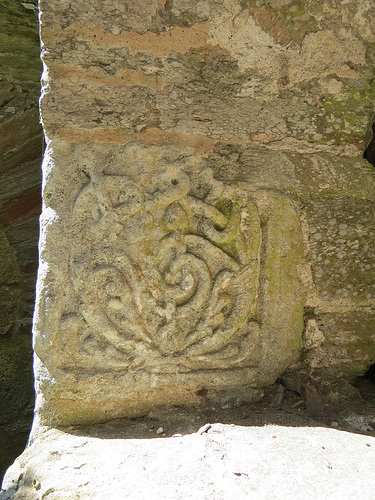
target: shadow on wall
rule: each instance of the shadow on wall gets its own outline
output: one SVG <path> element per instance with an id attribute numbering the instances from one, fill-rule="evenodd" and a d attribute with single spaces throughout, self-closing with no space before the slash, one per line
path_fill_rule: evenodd
<path id="1" fill-rule="evenodd" d="M 0 85 L 0 312 L 0 481 L 6 469 L 22 451 L 26 443 L 31 425 L 34 400 L 31 327 L 35 295 L 35 283 L 38 264 L 38 252 L 37 248 L 39 227 L 38 221 L 41 208 L 40 187 L 41 183 L 42 131 L 39 123 L 38 102 L 40 85 L 41 63 L 39 57 L 39 45 L 37 0 L 29 0 L 26 4 L 16 0 L 0 1 L 0 62 L 2 69 Z"/>
<path id="2" fill-rule="evenodd" d="M 368 161 L 374 166 L 375 166 L 375 122 L 372 127 L 372 138 L 369 143 L 364 153 L 364 158 Z"/>

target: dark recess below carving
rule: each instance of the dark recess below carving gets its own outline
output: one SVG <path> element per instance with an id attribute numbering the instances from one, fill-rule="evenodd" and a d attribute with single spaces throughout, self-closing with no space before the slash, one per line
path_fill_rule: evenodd
<path id="1" fill-rule="evenodd" d="M 368 161 L 374 166 L 375 166 L 375 122 L 372 127 L 372 138 L 366 149 L 364 153 L 364 158 Z"/>
<path id="2" fill-rule="evenodd" d="M 366 373 L 362 376 L 356 378 L 353 385 L 359 389 L 365 399 L 375 402 L 375 363 L 369 367 Z"/>

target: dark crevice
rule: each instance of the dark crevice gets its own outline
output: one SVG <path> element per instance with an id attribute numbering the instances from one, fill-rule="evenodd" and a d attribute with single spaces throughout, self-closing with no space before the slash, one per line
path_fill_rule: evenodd
<path id="1" fill-rule="evenodd" d="M 375 364 L 371 365 L 363 377 L 364 378 L 365 378 L 374 384 L 375 384 Z"/>
<path id="2" fill-rule="evenodd" d="M 365 398 L 365 399 L 369 399 L 375 401 L 375 364 L 372 364 L 368 369 L 364 375 L 356 378 L 353 383 L 354 386 L 357 387 Z"/>
<path id="3" fill-rule="evenodd" d="M 374 166 L 375 166 L 375 121 L 372 127 L 372 138 L 369 143 L 364 153 L 364 158 L 368 161 Z"/>

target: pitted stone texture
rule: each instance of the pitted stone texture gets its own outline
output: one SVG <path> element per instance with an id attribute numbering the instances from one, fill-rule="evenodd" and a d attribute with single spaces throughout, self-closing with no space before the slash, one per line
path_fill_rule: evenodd
<path id="1" fill-rule="evenodd" d="M 334 299 L 350 299 L 358 302 L 371 301 L 375 296 L 375 269 L 374 265 L 375 253 L 375 203 L 367 200 L 362 200 L 337 196 L 317 198 L 313 197 L 307 209 L 310 223 L 310 256 L 316 285 L 322 297 Z"/>
<path id="2" fill-rule="evenodd" d="M 217 391 L 252 386 L 265 386 L 299 357 L 303 324 L 303 291 L 298 278 L 298 265 L 303 255 L 302 234 L 296 209 L 290 199 L 280 194 L 256 189 L 252 194 L 245 186 L 234 186 L 215 179 L 210 168 L 201 164 L 197 158 L 181 158 L 181 151 L 171 148 L 129 146 L 112 148 L 75 146 L 57 143 L 57 151 L 49 153 L 70 171 L 53 169 L 44 192 L 45 199 L 51 200 L 50 212 L 54 218 L 46 228 L 48 236 L 41 256 L 50 266 L 39 282 L 41 306 L 50 310 L 46 318 L 36 316 L 35 328 L 50 332 L 48 336 L 36 335 L 35 351 L 55 379 L 56 385 L 42 384 L 49 412 L 55 411 L 63 421 L 77 418 L 74 414 L 78 407 L 82 420 L 93 418 L 93 410 L 82 416 L 82 407 L 94 396 L 101 403 L 95 412 L 96 418 L 105 418 L 107 411 L 117 416 L 143 411 L 159 401 L 167 403 L 196 400 L 200 389 L 208 390 L 208 398 L 217 399 Z M 118 392 L 119 385 L 127 386 L 126 393 Z M 159 395 L 152 404 L 152 393 Z M 89 382 L 91 390 L 84 389 Z"/>
<path id="3" fill-rule="evenodd" d="M 300 498 L 302 488 L 304 499 L 360 498 L 364 500 L 372 500 L 375 483 L 373 472 L 375 437 L 334 429 L 315 427 L 300 416 L 287 425 L 263 425 L 270 420 L 271 409 L 264 419 L 252 426 L 215 423 L 205 426 L 209 430 L 201 435 L 197 430 L 207 421 L 192 422 L 174 437 L 157 437 L 141 424 L 134 432 L 117 427 L 117 434 L 108 426 L 107 434 L 94 430 L 95 434 L 80 435 L 54 430 L 41 434 L 8 471 L 3 486 L 3 500 L 32 500 L 48 498 L 52 500 L 80 499 L 89 500 L 121 500 L 125 498 L 179 500 L 212 499 L 225 498 L 282 500 L 286 498 Z M 169 428 L 176 429 L 176 424 L 171 423 Z M 357 419 L 353 416 L 353 428 Z"/>
<path id="4" fill-rule="evenodd" d="M 312 150 L 334 145 L 357 152 L 362 151 L 366 133 L 370 130 L 375 92 L 372 77 L 374 69 L 372 20 L 374 15 L 374 6 L 358 0 L 347 5 L 340 2 L 320 1 L 318 5 L 303 0 L 286 3 L 227 0 L 191 2 L 144 0 L 135 9 L 131 2 L 103 1 L 97 6 L 53 0 L 41 0 L 42 39 L 47 48 L 44 57 L 49 69 L 51 94 L 45 96 L 45 105 L 42 110 L 47 135 L 67 136 L 74 131 L 87 139 L 93 129 L 116 132 L 115 136 L 126 138 L 138 132 L 161 130 L 175 133 L 204 135 L 216 140 L 224 140 L 232 143 L 287 144 L 292 141 L 294 148 L 304 147 Z M 55 120 L 56 112 L 60 115 L 60 120 Z"/>
<path id="5" fill-rule="evenodd" d="M 343 309 L 336 311 L 322 311 L 317 307 L 315 311 L 317 320 L 311 320 L 306 330 L 305 342 L 307 341 L 306 357 L 309 363 L 317 373 L 322 374 L 324 378 L 331 379 L 343 377 L 354 378 L 364 374 L 372 363 L 375 357 L 374 333 L 375 317 L 374 309 L 369 307 L 356 310 L 347 310 Z M 311 328 L 314 325 L 315 329 L 314 336 L 311 336 Z M 309 345 L 308 338 L 314 339 Z M 314 321 L 315 325 L 310 324 Z"/>
<path id="6" fill-rule="evenodd" d="M 336 364 L 338 374 L 349 377 L 371 363 L 374 341 L 366 328 L 365 338 L 369 351 L 359 350 L 351 364 L 345 354 L 352 338 L 361 336 L 358 328 L 351 337 L 342 321 L 336 332 L 332 326 L 333 315 L 357 313 L 361 325 L 373 308 L 371 276 L 367 273 L 372 252 L 361 232 L 371 221 L 374 173 L 361 158 L 369 134 L 374 108 L 372 41 L 362 19 L 372 20 L 371 6 L 353 2 L 350 7 L 337 2 L 266 2 L 223 0 L 193 2 L 144 0 L 136 9 L 131 3 L 103 0 L 99 10 L 79 0 L 75 3 L 40 0 L 44 65 L 41 111 L 48 142 L 44 165 L 44 208 L 41 223 L 41 257 L 35 325 L 35 343 L 39 416 L 47 422 L 85 422 L 144 413 L 156 405 L 194 403 L 204 396 L 208 402 L 255 397 L 286 370 L 301 370 L 311 376 L 326 370 L 340 342 L 344 346 Z M 340 224 L 331 227 L 326 220 L 326 212 Z M 357 278 L 353 276 L 353 257 L 361 271 Z"/>
<path id="7" fill-rule="evenodd" d="M 149 181 L 141 178 L 134 180 L 125 175 L 104 175 L 92 178 L 79 194 L 73 209 L 73 234 L 70 267 L 74 289 L 84 302 L 80 310 L 91 327 L 117 347 L 130 352 L 134 351 L 134 339 L 149 347 L 145 354 L 149 357 L 155 349 L 163 356 L 173 355 L 193 358 L 197 364 L 207 365 L 210 357 L 221 359 L 213 364 L 218 367 L 230 365 L 249 355 L 244 345 L 239 353 L 232 343 L 232 337 L 246 337 L 246 322 L 255 317 L 257 286 L 259 278 L 259 263 L 260 219 L 254 204 L 239 208 L 207 169 L 199 172 L 194 186 L 188 174 L 171 167 L 164 172 L 156 172 Z M 257 343 L 248 339 L 246 345 Z M 166 364 L 173 362 L 166 357 Z"/>

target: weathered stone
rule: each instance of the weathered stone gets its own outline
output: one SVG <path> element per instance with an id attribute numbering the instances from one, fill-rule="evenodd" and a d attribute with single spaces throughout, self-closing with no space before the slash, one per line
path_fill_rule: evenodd
<path id="1" fill-rule="evenodd" d="M 264 498 L 275 500 L 284 498 L 329 499 L 334 491 L 341 498 L 358 498 L 372 500 L 375 483 L 373 469 L 375 437 L 360 434 L 354 425 L 356 419 L 351 419 L 354 432 L 343 432 L 341 422 L 333 421 L 332 426 L 340 429 L 325 428 L 299 415 L 289 419 L 288 425 L 280 425 L 280 415 L 269 409 L 261 415 L 254 409 L 250 422 L 235 421 L 237 425 L 217 423 L 203 425 L 207 417 L 199 416 L 199 421 L 186 423 L 176 437 L 172 437 L 175 430 L 181 428 L 181 422 L 172 421 L 166 438 L 150 433 L 145 422 L 129 422 L 126 428 L 113 424 L 99 429 L 71 432 L 53 429 L 41 434 L 8 471 L 3 485 L 6 489 L 2 500 L 34 500 L 38 498 L 49 498 L 53 500 L 84 499 L 120 500 L 127 497 L 140 499 L 159 498 L 170 500 L 205 498 Z M 229 422 L 225 410 L 221 409 L 214 416 Z M 189 418 L 196 419 L 197 412 L 191 412 Z"/>
<path id="2" fill-rule="evenodd" d="M 372 167 L 361 157 L 371 137 L 375 95 L 373 77 L 375 62 L 371 53 L 375 37 L 367 25 L 374 14 L 374 6 L 355 1 L 349 6 L 336 1 L 238 2 L 232 0 L 192 2 L 144 0 L 135 9 L 133 3 L 104 0 L 93 6 L 81 1 L 40 0 L 44 68 L 41 113 L 47 141 L 44 169 L 43 209 L 37 306 L 34 325 L 38 397 L 37 412 L 41 423 L 81 423 L 142 414 L 159 405 L 258 398 L 261 390 L 287 371 L 297 371 L 315 387 L 313 380 L 362 374 L 374 360 L 375 341 L 372 331 L 374 280 L 371 268 L 374 256 L 372 241 L 375 175 Z"/>
<path id="3" fill-rule="evenodd" d="M 39 53 L 38 21 L 36 0 L 23 3 L 17 0 L 8 0 L 0 2 L 0 176 L 0 399 L 0 476 L 25 446 L 31 423 L 34 397 L 32 367 L 32 349 L 31 326 L 35 294 L 35 286 L 38 258 L 37 246 L 38 234 L 38 219 L 41 208 L 40 186 L 41 182 L 42 131 L 38 119 L 38 102 L 41 68 Z"/>
<path id="4" fill-rule="evenodd" d="M 205 387 L 215 400 L 218 390 L 270 384 L 291 362 L 299 358 L 303 325 L 303 296 L 296 269 L 303 253 L 302 238 L 297 212 L 289 199 L 281 194 L 258 190 L 252 193 L 244 186 L 235 187 L 214 179 L 210 169 L 175 148 L 129 146 L 108 148 L 76 146 L 49 153 L 65 168 L 52 170 L 44 194 L 55 222 L 50 225 L 41 256 L 48 263 L 40 291 L 40 307 L 50 304 L 48 317 L 36 317 L 35 329 L 49 332 L 48 337 L 36 335 L 35 352 L 54 375 L 56 383 L 51 387 L 48 382 L 42 385 L 48 407 L 45 412 L 57 411 L 63 421 L 85 420 L 104 418 L 106 414 L 117 415 L 138 413 L 157 403 L 177 403 L 199 401 L 196 392 Z M 100 402 L 96 411 L 88 403 L 93 399 Z M 123 394 L 118 391 L 118 384 L 128 388 Z M 272 352 L 273 363 L 265 362 Z M 79 158 L 85 158 L 85 165 L 80 165 Z"/>

